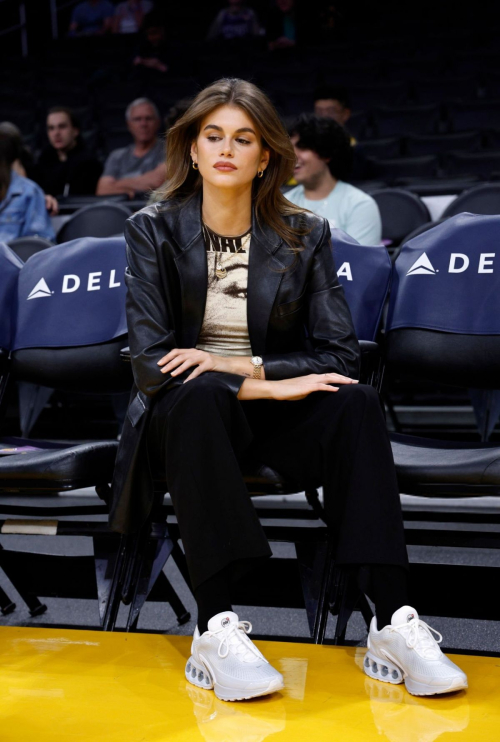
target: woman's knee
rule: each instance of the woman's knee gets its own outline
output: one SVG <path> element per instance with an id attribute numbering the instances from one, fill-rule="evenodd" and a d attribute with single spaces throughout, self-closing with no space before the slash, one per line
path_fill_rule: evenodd
<path id="1" fill-rule="evenodd" d="M 360 407 L 361 406 L 368 409 L 376 409 L 379 413 L 382 408 L 381 403 L 380 396 L 377 390 L 372 386 L 364 384 L 350 384 L 346 385 L 341 385 L 337 394 L 339 394 L 345 399 L 345 403 L 351 405 Z"/>
<path id="2" fill-rule="evenodd" d="M 171 413 L 177 408 L 189 405 L 191 410 L 202 410 L 219 403 L 230 399 L 235 395 L 220 376 L 215 372 L 207 372 L 191 380 L 184 383 L 177 391 L 177 398 L 172 408 Z"/>

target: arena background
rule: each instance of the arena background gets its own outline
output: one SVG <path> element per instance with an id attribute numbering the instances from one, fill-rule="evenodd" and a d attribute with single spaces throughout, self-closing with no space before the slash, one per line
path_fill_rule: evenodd
<path id="1" fill-rule="evenodd" d="M 71 106 L 82 123 L 82 139 L 103 164 L 110 152 L 131 142 L 123 115 L 129 102 L 144 95 L 156 102 L 164 121 L 174 121 L 176 104 L 223 75 L 250 79 L 269 93 L 287 126 L 301 113 L 313 111 L 315 87 L 322 84 L 342 85 L 349 91 L 353 112 L 345 127 L 355 140 L 352 183 L 380 200 L 384 243 L 393 262 L 411 233 L 446 218 L 448 209 L 459 195 L 484 185 L 493 185 L 482 214 L 500 215 L 500 28 L 493 3 L 370 3 L 310 1 L 296 3 L 297 44 L 285 53 L 269 52 L 265 33 L 248 42 L 205 41 L 208 27 L 223 3 L 154 3 L 164 26 L 169 70 L 164 76 L 138 77 L 131 63 L 141 34 L 70 37 L 67 32 L 75 4 L 70 2 L 0 0 L 2 67 L 0 71 L 0 120 L 15 123 L 34 162 L 47 143 L 44 118 L 53 105 Z M 409 547 L 410 561 L 425 568 L 418 579 L 440 579 L 439 565 L 482 568 L 470 576 L 481 575 L 481 607 L 471 611 L 467 606 L 477 598 L 472 586 L 457 577 L 434 592 L 449 591 L 450 615 L 441 610 L 428 621 L 445 635 L 447 648 L 484 655 L 500 653 L 500 636 L 495 595 L 500 563 L 497 548 L 454 546 L 452 535 L 470 530 L 493 540 L 499 529 L 497 497 L 423 499 L 402 494 L 406 523 L 426 534 L 439 529 L 450 534 L 448 545 L 426 545 L 427 535 Z M 498 443 L 498 397 L 487 398 L 492 418 L 485 428 L 482 404 L 467 385 L 460 387 L 424 380 L 410 380 L 388 370 L 382 387 L 390 431 L 446 440 Z M 0 435 L 69 442 L 117 440 L 128 395 L 85 394 L 38 389 L 21 410 L 22 385 L 11 384 L 3 401 Z M 16 611 L 0 616 L 1 626 L 100 628 L 96 598 L 41 596 L 48 610 L 34 617 L 1 568 L 0 585 L 17 605 Z M 265 591 L 265 600 L 244 608 L 245 617 L 259 626 L 260 637 L 310 642 L 309 625 L 303 607 L 272 605 L 272 595 Z M 91 558 L 94 552 L 90 538 L 2 535 L 2 546 L 11 551 Z M 188 635 L 194 631 L 193 619 L 180 626 L 169 603 L 147 601 L 140 615 L 138 631 Z M 305 527 L 312 525 L 299 512 L 307 506 L 303 494 L 268 496 L 265 506 L 274 511 L 267 525 Z M 46 508 L 100 503 L 91 487 L 56 496 L 33 492 L 29 504 Z M 393 201 L 383 208 L 383 191 L 400 188 L 420 201 L 422 218 L 406 228 Z M 195 616 L 194 599 L 173 559 L 167 560 L 165 573 L 188 612 Z M 51 219 L 56 233 L 88 200 L 57 195 L 60 212 Z M 348 624 L 346 643 L 364 646 L 367 626 L 357 610 Z M 277 560 L 295 560 L 294 544 L 275 542 L 272 551 Z M 250 2 L 264 30 L 271 4 L 264 0 Z M 149 193 L 138 193 L 132 200 L 119 200 L 131 213 L 146 204 Z M 1 503 L 12 508 L 23 498 L 2 490 Z M 326 642 L 334 637 L 336 618 L 328 619 Z M 80 520 L 105 523 L 105 515 L 81 515 Z M 124 628 L 128 609 L 122 606 L 116 627 Z"/>

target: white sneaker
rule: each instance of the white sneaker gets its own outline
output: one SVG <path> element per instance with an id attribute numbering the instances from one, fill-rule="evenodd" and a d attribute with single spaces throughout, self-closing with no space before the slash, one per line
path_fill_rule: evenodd
<path id="1" fill-rule="evenodd" d="M 404 682 L 407 689 L 413 695 L 431 695 L 460 690 L 468 687 L 467 676 L 450 659 L 443 654 L 439 646 L 442 636 L 420 619 L 417 612 L 411 606 L 404 606 L 393 614 L 390 624 L 378 631 L 376 617 L 372 619 L 368 639 L 368 648 L 363 665 L 365 673 L 372 678 L 386 682 L 396 684 Z M 438 636 L 437 642 L 431 632 Z"/>
<path id="2" fill-rule="evenodd" d="M 200 635 L 197 627 L 194 633 L 190 657 L 185 668 L 186 679 L 192 684 L 205 689 L 213 689 L 219 699 L 229 701 L 248 699 L 272 693 L 284 688 L 283 676 L 270 665 L 247 635 L 251 630 L 251 624 L 246 621 L 241 621 L 233 611 L 218 614 L 209 620 L 207 631 Z"/>

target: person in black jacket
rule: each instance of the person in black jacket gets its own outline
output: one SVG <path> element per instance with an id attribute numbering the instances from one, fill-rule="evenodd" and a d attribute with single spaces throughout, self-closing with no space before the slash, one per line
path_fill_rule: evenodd
<path id="1" fill-rule="evenodd" d="M 326 517 L 335 535 L 335 562 L 365 577 L 377 611 L 370 632 L 371 653 L 364 671 L 387 682 L 415 682 L 412 692 L 439 693 L 467 685 L 465 675 L 442 654 L 429 629 L 407 603 L 407 558 L 395 471 L 381 403 L 374 388 L 357 383 L 361 355 L 346 301 L 335 271 L 328 221 L 288 202 L 279 188 L 292 174 L 295 158 L 289 138 L 268 98 L 251 82 L 224 78 L 203 90 L 167 134 L 167 179 L 159 194 L 161 199 L 127 219 L 127 313 L 134 386 L 118 452 L 113 482 L 112 529 L 126 533 L 138 530 L 153 507 L 153 475 L 165 477 L 176 513 L 199 615 L 185 674 L 190 683 L 213 690 L 223 701 L 250 698 L 278 691 L 284 682 L 246 635 L 252 627 L 232 612 L 229 583 L 272 554 L 245 486 L 242 470 L 264 463 L 298 484 L 298 489 L 323 485 Z"/>
<path id="2" fill-rule="evenodd" d="M 103 169 L 101 162 L 87 149 L 80 135 L 80 125 L 72 110 L 63 106 L 55 106 L 48 111 L 46 126 L 49 144 L 41 153 L 37 162 L 37 175 L 36 179 L 45 192 L 53 196 L 82 195 L 95 195 L 96 186 Z"/>

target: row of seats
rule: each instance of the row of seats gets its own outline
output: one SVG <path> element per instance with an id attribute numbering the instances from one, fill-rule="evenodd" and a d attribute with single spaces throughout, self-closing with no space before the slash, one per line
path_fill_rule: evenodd
<path id="1" fill-rule="evenodd" d="M 72 215 L 57 231 L 57 243 L 63 243 L 85 237 L 109 237 L 123 234 L 124 223 L 131 213 L 143 206 L 145 202 L 135 202 L 131 204 L 121 199 L 126 197 L 75 197 L 62 198 L 61 210 L 68 208 Z M 392 247 L 396 247 L 414 235 L 415 231 L 429 228 L 432 224 L 429 212 L 425 204 L 419 197 L 407 190 L 392 188 L 383 188 L 369 191 L 380 209 L 382 221 L 382 234 L 385 245 Z M 500 184 L 488 184 L 471 188 L 455 199 L 443 212 L 442 219 L 446 219 L 464 211 L 479 214 L 500 214 Z M 24 261 L 37 252 L 51 246 L 48 240 L 34 236 L 17 238 L 9 244 Z"/>
<path id="2" fill-rule="evenodd" d="M 358 334 L 370 351 L 391 281 L 390 301 L 386 324 L 386 360 L 389 371 L 433 379 L 452 385 L 498 388 L 500 356 L 499 296 L 495 252 L 500 236 L 500 217 L 464 215 L 459 215 L 405 245 L 393 267 L 383 247 L 363 247 L 334 231 L 334 254 Z M 123 238 L 102 240 L 89 239 L 52 247 L 23 264 L 5 247 L 0 248 L 2 319 L 14 315 L 14 323 L 2 323 L 1 347 L 11 355 L 7 366 L 13 379 L 68 389 L 122 391 L 131 384 L 129 367 L 120 361 L 120 351 L 126 341 L 123 274 L 126 263 Z M 59 522 L 55 532 L 99 536 L 96 558 L 100 560 L 98 585 L 103 627 L 113 628 L 121 598 L 133 605 L 126 628 L 133 628 L 144 600 L 173 548 L 175 525 L 167 531 L 158 505 L 144 531 L 119 545 L 100 524 Z M 393 449 L 400 487 L 406 493 L 427 497 L 500 495 L 500 450 L 497 446 L 416 439 L 393 435 Z M 35 450 L 0 458 L 0 495 L 14 489 L 27 495 L 95 485 L 103 503 L 100 512 L 107 511 L 116 444 L 107 440 L 90 444 L 46 444 L 32 440 Z M 301 483 L 285 481 L 278 472 L 261 472 L 257 481 L 250 471 L 245 477 L 251 494 L 301 491 Z M 312 634 L 316 641 L 323 640 L 330 590 L 323 601 L 318 599 Z M 15 503 L 4 513 L 36 515 L 28 500 L 23 504 Z M 458 543 L 467 536 L 466 529 L 454 535 Z M 39 515 L 58 516 L 46 506 Z M 158 493 L 164 495 L 166 483 L 158 481 Z M 321 529 L 314 529 L 313 539 L 322 537 Z M 324 569 L 330 569 L 329 557 L 323 560 Z M 103 548 L 106 538 L 113 548 Z M 6 378 L 4 361 L 2 385 Z"/>

